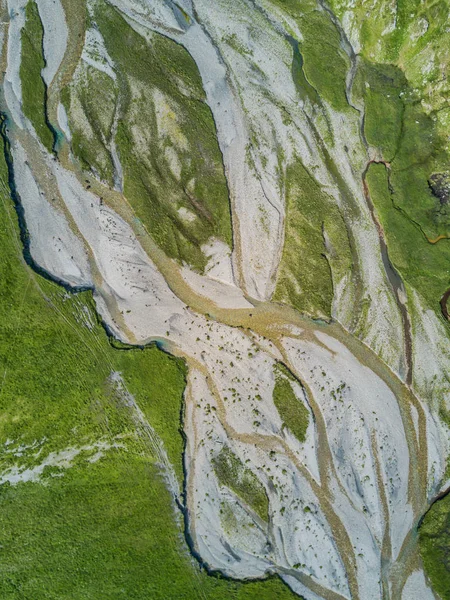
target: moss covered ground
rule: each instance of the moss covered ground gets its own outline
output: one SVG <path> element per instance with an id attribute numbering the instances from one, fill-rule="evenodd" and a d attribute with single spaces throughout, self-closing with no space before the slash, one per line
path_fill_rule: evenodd
<path id="1" fill-rule="evenodd" d="M 353 99 L 364 107 L 363 130 L 368 144 L 378 150 L 378 158 L 390 164 L 388 190 L 391 208 L 380 200 L 379 184 L 375 184 L 372 166 L 370 177 L 372 186 L 378 187 L 373 199 L 377 211 L 381 211 L 388 245 L 406 281 L 417 283 L 419 292 L 426 297 L 429 306 L 438 312 L 441 295 L 450 284 L 444 265 L 448 252 L 446 237 L 450 235 L 450 207 L 447 138 L 443 135 L 441 117 L 446 107 L 432 109 L 433 89 L 426 95 L 411 75 L 408 64 L 403 63 L 401 56 L 412 56 L 411 40 L 414 15 L 423 19 L 425 33 L 417 38 L 418 50 L 423 52 L 434 39 L 441 39 L 443 45 L 439 49 L 439 56 L 444 60 L 449 37 L 440 24 L 441 3 L 401 2 L 396 7 L 396 29 L 384 31 L 393 16 L 384 3 L 376 1 L 367 22 L 370 26 L 358 20 L 366 10 L 344 0 L 330 4 L 340 18 L 351 13 L 354 17 L 355 30 L 360 29 L 361 50 L 351 92 Z M 339 214 L 305 170 L 297 166 L 286 174 L 286 199 L 287 213 L 285 245 L 274 299 L 289 303 L 301 311 L 317 316 L 330 315 L 333 291 L 331 281 L 339 281 L 340 277 L 352 264 L 349 240 Z M 334 109 L 343 112 L 350 109 L 345 93 L 349 62 L 342 49 L 341 33 L 328 12 L 317 8 L 315 1 L 271 0 L 269 4 L 297 23 L 303 39 L 293 43 L 293 76 L 301 96 L 320 109 L 324 100 Z M 351 211 L 354 204 L 352 196 L 323 143 L 325 161 L 345 200 L 346 210 Z M 324 231 L 327 235 L 329 229 L 338 236 L 332 253 L 324 249 Z M 383 22 L 383 36 L 376 35 L 372 44 L 369 32 L 378 32 L 375 16 Z M 441 238 L 435 249 L 428 246 L 427 238 L 432 241 Z M 429 45 L 428 53 L 432 58 L 438 51 Z M 376 53 L 374 49 L 375 41 L 384 51 Z M 441 75 L 433 82 L 440 89 Z M 325 131 L 320 134 L 330 144 Z M 358 268 L 353 256 L 353 269 Z"/>
<path id="2" fill-rule="evenodd" d="M 401 125 L 405 107 L 402 97 L 407 88 L 407 83 L 403 72 L 398 68 L 392 65 L 376 65 L 360 58 L 353 87 L 353 93 L 359 95 L 364 101 L 365 112 L 364 133 L 369 144 L 379 149 L 383 159 L 389 162 L 395 157 L 399 145 L 402 132 Z"/>
<path id="3" fill-rule="evenodd" d="M 118 93 L 118 89 L 111 77 L 82 61 L 76 71 L 77 82 L 76 86 L 65 87 L 62 93 L 62 99 L 70 116 L 77 115 L 70 122 L 72 138 L 72 146 L 74 153 L 80 161 L 82 168 L 87 171 L 94 171 L 102 181 L 106 182 L 112 187 L 114 183 L 114 167 L 109 148 L 113 131 L 113 123 Z"/>
<path id="4" fill-rule="evenodd" d="M 90 291 L 74 296 L 35 274 L 23 261 L 16 216 L 7 187 L 7 175 L 4 159 L 0 156 L 0 310 L 5 317 L 0 322 L 0 472 L 3 477 L 13 467 L 34 469 L 48 459 L 50 453 L 75 448 L 86 448 L 67 464 L 45 467 L 39 480 L 0 484 L 0 598 L 7 600 L 82 600 L 148 598 L 163 600 L 205 598 L 213 600 L 245 600 L 294 599 L 292 592 L 276 578 L 263 582 L 241 584 L 210 576 L 191 558 L 151 445 L 135 421 L 128 405 L 110 379 L 111 371 L 120 372 L 127 388 L 163 442 L 177 475 L 181 480 L 183 439 L 180 433 L 180 415 L 185 379 L 185 364 L 155 348 L 120 350 L 114 348 L 96 317 Z M 113 446 L 98 455 L 98 441 Z"/>
<path id="5" fill-rule="evenodd" d="M 354 92 L 363 98 L 365 106 L 364 131 L 369 144 L 379 149 L 381 159 L 390 163 L 390 187 L 395 205 L 431 239 L 449 233 L 450 221 L 449 199 L 438 195 L 430 184 L 435 176 L 439 175 L 445 178 L 448 174 L 448 155 L 446 147 L 446 141 L 439 130 L 436 117 L 425 112 L 416 90 L 412 89 L 403 72 L 397 67 L 390 65 L 374 64 L 361 60 L 355 80 Z"/>
<path id="6" fill-rule="evenodd" d="M 369 11 L 364 2 L 356 3 L 350 0 L 331 0 L 329 4 L 341 21 L 345 20 L 353 42 L 357 41 L 360 55 L 375 63 L 394 64 L 402 69 L 411 85 L 418 93 L 428 111 L 436 116 L 444 131 L 448 127 L 449 121 L 448 93 L 449 89 L 448 79 L 445 75 L 450 61 L 450 33 L 447 26 L 448 14 L 448 0 L 404 0 L 393 3 L 382 0 L 373 0 Z"/>

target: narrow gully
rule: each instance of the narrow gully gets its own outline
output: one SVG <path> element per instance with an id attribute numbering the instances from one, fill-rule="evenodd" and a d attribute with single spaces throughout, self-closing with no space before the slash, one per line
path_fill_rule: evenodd
<path id="1" fill-rule="evenodd" d="M 440 300 L 440 305 L 443 317 L 448 321 L 450 321 L 450 314 L 448 308 L 448 301 L 450 297 L 450 288 L 446 290 L 446 291 L 443 295 Z"/>

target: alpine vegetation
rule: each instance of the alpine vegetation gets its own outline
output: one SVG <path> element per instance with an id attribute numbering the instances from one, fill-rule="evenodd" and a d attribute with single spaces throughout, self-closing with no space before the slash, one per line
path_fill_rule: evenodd
<path id="1" fill-rule="evenodd" d="M 64 316 L 72 303 L 70 331 L 93 340 L 89 345 L 102 359 L 83 418 L 105 426 L 79 435 L 73 423 L 59 445 L 44 433 L 23 450 L 30 461 L 8 458 L 0 474 L 0 507 L 3 487 L 46 486 L 45 474 L 56 469 L 62 480 L 88 462 L 98 469 L 116 454 L 150 455 L 161 480 L 172 537 L 190 556 L 185 569 L 219 575 L 232 587 L 240 581 L 261 581 L 245 598 L 262 598 L 266 584 L 283 586 L 267 593 L 311 600 L 424 600 L 449 597 L 450 566 L 433 566 L 433 540 L 444 556 L 450 510 L 443 499 L 449 489 L 450 363 L 450 172 L 448 67 L 450 59 L 450 5 L 447 1 L 245 0 L 1 0 L 2 65 L 1 78 L 2 191 L 8 216 L 21 226 L 18 242 L 31 277 Z M 180 598 L 179 591 L 132 595 L 126 597 Z M 10 425 L 5 417 L 0 444 L 6 444 Z M 58 410 L 50 432 L 57 432 L 63 417 Z M 158 391 L 153 402 L 147 397 L 149 380 Z M 127 519 L 139 518 L 131 506 Z"/>

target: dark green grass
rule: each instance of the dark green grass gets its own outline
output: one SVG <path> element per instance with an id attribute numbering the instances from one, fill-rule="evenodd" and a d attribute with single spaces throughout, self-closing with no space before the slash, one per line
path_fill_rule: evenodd
<path id="1" fill-rule="evenodd" d="M 446 141 L 439 132 L 435 117 L 425 113 L 416 92 L 412 90 L 401 70 L 391 65 L 374 65 L 361 60 L 355 82 L 354 91 L 362 97 L 365 103 L 365 113 L 364 130 L 368 143 L 380 149 L 382 159 L 390 163 L 390 187 L 394 205 L 420 230 L 431 239 L 450 232 L 450 207 L 448 203 L 442 202 L 433 194 L 429 184 L 430 179 L 434 173 L 444 173 L 448 171 L 448 154 L 446 150 Z M 401 227 L 397 233 L 400 238 L 405 239 L 404 231 Z"/>
<path id="2" fill-rule="evenodd" d="M 40 72 L 45 66 L 42 49 L 43 29 L 36 3 L 30 0 L 26 7 L 26 22 L 22 32 L 21 40 L 22 46 L 22 57 L 20 69 L 20 75 L 22 86 L 23 112 L 30 120 L 43 144 L 51 151 L 53 146 L 53 133 L 49 128 L 45 117 L 46 103 L 46 88 Z"/>
<path id="3" fill-rule="evenodd" d="M 405 102 L 405 112 L 402 127 L 402 134 L 398 152 L 392 164 L 392 170 L 391 183 L 394 191 L 396 204 L 405 211 L 412 220 L 418 223 L 430 238 L 434 238 L 441 234 L 450 233 L 450 208 L 448 204 L 441 204 L 438 198 L 433 195 L 428 184 L 431 175 L 436 172 L 448 172 L 448 153 L 445 149 L 446 141 L 438 132 L 432 116 L 425 114 L 419 102 L 410 96 Z"/>
<path id="4" fill-rule="evenodd" d="M 154 425 L 167 444 L 168 452 L 181 477 L 182 438 L 178 431 L 185 371 L 183 363 L 164 354 L 154 347 L 143 350 L 117 351 L 112 348 L 102 327 L 96 320 L 91 292 L 69 297 L 61 288 L 35 275 L 19 258 L 20 246 L 15 225 L 16 217 L 6 202 L 11 202 L 4 194 L 5 172 L 2 178 L 2 211 L 1 228 L 2 252 L 0 260 L 0 310 L 5 318 L 0 321 L 0 368 L 1 380 L 0 409 L 2 416 L 0 423 L 0 439 L 11 439 L 24 444 L 47 438 L 45 448 L 47 452 L 75 443 L 83 443 L 106 434 L 110 437 L 128 431 L 130 426 L 128 413 L 119 411 L 117 393 L 108 381 L 112 370 L 122 373 L 131 393 L 135 394 L 145 413 L 155 421 Z M 90 315 L 91 330 L 82 322 L 86 312 Z"/>
<path id="5" fill-rule="evenodd" d="M 446 496 L 444 499 L 440 500 L 434 504 L 425 517 L 419 531 L 419 545 L 425 569 L 434 589 L 443 600 L 450 598 L 450 496 Z"/>
<path id="6" fill-rule="evenodd" d="M 264 520 L 267 520 L 269 504 L 267 496 L 264 488 L 255 475 L 247 468 L 243 464 L 237 456 L 228 448 L 224 448 L 213 460 L 213 464 L 215 472 L 221 484 L 227 487 L 233 491 Z"/>
<path id="7" fill-rule="evenodd" d="M 322 98 L 328 101 L 335 110 L 346 111 L 349 107 L 346 97 L 346 76 L 350 66 L 348 58 L 341 47 L 340 35 L 336 27 L 331 20 L 329 14 L 324 11 L 317 11 L 313 10 L 300 19 L 300 29 L 304 35 L 304 40 L 299 44 L 304 60 L 304 69 L 306 77 Z"/>
<path id="8" fill-rule="evenodd" d="M 309 421 L 309 414 L 307 409 L 294 393 L 291 383 L 294 379 L 287 369 L 280 364 L 276 366 L 275 379 L 275 385 L 273 393 L 273 397 L 274 403 L 284 424 L 295 436 L 300 442 L 304 442 Z"/>

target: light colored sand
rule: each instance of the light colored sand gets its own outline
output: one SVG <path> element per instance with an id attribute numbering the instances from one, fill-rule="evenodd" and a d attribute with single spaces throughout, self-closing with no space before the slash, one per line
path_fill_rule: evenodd
<path id="1" fill-rule="evenodd" d="M 79 229 L 81 234 L 88 244 L 92 252 L 103 283 L 99 286 L 98 293 L 113 300 L 117 307 L 118 312 L 125 312 L 127 325 L 131 331 L 139 332 L 139 340 L 152 336 L 164 336 L 166 331 L 165 323 L 170 317 L 183 311 L 183 305 L 170 291 L 165 282 L 136 239 L 130 226 L 108 207 L 101 204 L 99 198 L 84 189 L 75 176 L 65 170 L 56 163 L 51 163 L 61 194 Z"/>
<path id="2" fill-rule="evenodd" d="M 216 2 L 213 12 L 206 0 L 195 0 L 195 17 L 189 5 L 185 9 L 191 17 L 189 25 L 184 23 L 182 32 L 174 22 L 174 15 L 163 2 L 152 3 L 149 8 L 136 0 L 114 0 L 113 4 L 130 17 L 129 22 L 141 33 L 147 28 L 156 30 L 183 44 L 197 63 L 216 125 L 232 200 L 236 226 L 234 263 L 240 263 L 243 289 L 255 299 L 268 298 L 274 289 L 276 268 L 280 259 L 283 242 L 284 196 L 284 168 L 298 156 L 340 206 L 344 200 L 325 163 L 309 121 L 311 106 L 300 102 L 291 76 L 292 50 L 285 38 L 284 28 L 300 37 L 288 15 L 277 9 L 276 13 L 281 21 L 265 16 L 248 3 L 239 0 L 232 6 L 223 0 Z M 405 373 L 402 321 L 395 298 L 384 274 L 377 232 L 364 199 L 361 174 L 368 158 L 359 138 L 359 116 L 357 112 L 340 115 L 327 106 L 327 116 L 335 141 L 334 145 L 324 141 L 359 210 L 359 216 L 352 224 L 360 262 L 365 297 L 369 307 L 358 325 L 363 339 L 399 374 Z M 353 301 L 356 291 L 348 277 L 345 282 L 334 281 L 337 292 L 334 303 L 334 316 L 350 329 L 354 318 Z M 251 146 L 251 132 L 257 132 L 258 150 Z M 280 147 L 284 149 L 282 158 L 277 154 Z M 264 9 L 268 8 L 268 2 L 262 2 Z M 351 147 L 348 154 L 343 147 Z M 237 40 L 238 51 L 232 40 Z M 286 110 L 291 120 L 286 121 Z"/>
<path id="3" fill-rule="evenodd" d="M 116 76 L 113 62 L 106 49 L 103 38 L 97 28 L 93 27 L 86 31 L 85 38 L 85 43 L 81 57 L 84 62 L 98 70 L 106 74 L 114 80 L 116 80 Z"/>
<path id="4" fill-rule="evenodd" d="M 25 211 L 25 216 L 28 230 L 30 234 L 30 248 L 33 259 L 50 274 L 71 285 L 78 286 L 92 286 L 92 279 L 87 254 L 83 245 L 73 232 L 69 229 L 65 216 L 47 199 L 39 188 L 28 165 L 26 153 L 17 141 L 11 148 L 14 162 L 15 170 L 16 187 Z"/>
<path id="5" fill-rule="evenodd" d="M 395 558 L 412 523 L 412 512 L 408 498 L 409 451 L 397 402 L 389 388 L 368 369 L 359 363 L 342 344 L 322 333 L 315 335 L 326 347 L 300 340 L 286 340 L 285 345 L 293 364 L 303 380 L 308 384 L 325 420 L 329 445 L 340 484 L 346 494 L 342 494 L 332 479 L 336 511 L 342 520 L 356 550 L 358 570 L 366 575 L 359 577 L 361 597 L 379 597 L 379 562 L 385 522 L 379 492 L 380 483 L 377 474 L 377 468 L 371 442 L 375 442 L 383 480 L 382 484 L 388 499 L 391 541 Z"/>
<path id="6" fill-rule="evenodd" d="M 245 298 L 240 288 L 209 277 L 203 276 L 194 272 L 187 267 L 183 267 L 181 272 L 184 280 L 189 284 L 191 288 L 201 295 L 206 297 L 219 306 L 223 308 L 251 308 L 252 306 Z"/>
<path id="7" fill-rule="evenodd" d="M 282 575 L 281 579 L 285 581 L 290 588 L 295 592 L 302 598 L 306 600 L 323 600 L 323 596 L 317 595 L 295 578 L 292 576 L 286 575 Z"/>
<path id="8" fill-rule="evenodd" d="M 4 78 L 4 91 L 7 102 L 15 122 L 19 127 L 23 127 L 23 119 L 21 107 L 22 99 L 22 88 L 20 76 L 21 52 L 21 31 L 25 24 L 25 10 L 28 0 L 8 0 L 8 9 L 10 17 L 8 33 L 7 52 L 7 61 L 6 72 Z"/>
<path id="9" fill-rule="evenodd" d="M 324 587 L 346 596 L 348 591 L 341 549 L 336 544 L 332 532 L 336 517 L 342 523 L 354 548 L 361 597 L 380 598 L 380 552 L 385 523 L 379 494 L 380 488 L 371 443 L 373 438 L 389 509 L 389 531 L 395 557 L 412 523 L 412 513 L 408 498 L 409 452 L 396 400 L 389 388 L 338 341 L 322 333 L 316 333 L 316 339 L 301 339 L 302 330 L 296 327 L 295 338 L 285 338 L 284 346 L 294 369 L 309 386 L 326 424 L 328 440 L 319 440 L 316 425 L 311 416 L 306 442 L 301 444 L 283 428 L 272 398 L 274 383 L 272 350 L 266 340 L 259 348 L 257 337 L 247 336 L 243 331 L 192 313 L 169 289 L 165 281 L 143 250 L 128 224 L 90 192 L 85 190 L 75 177 L 49 158 L 48 167 L 53 173 L 63 198 L 92 254 L 101 280 L 95 289 L 98 307 L 107 324 L 122 340 L 142 343 L 160 336 L 167 339 L 199 367 L 191 369 L 189 377 L 192 399 L 186 411 L 186 430 L 189 442 L 186 457 L 188 474 L 193 483 L 188 489 L 188 501 L 192 515 L 191 530 L 197 548 L 209 565 L 236 577 L 255 577 L 274 569 L 292 569 L 300 563 L 302 573 Z M 267 532 L 252 512 L 218 484 L 211 472 L 211 460 L 222 444 L 228 444 L 261 481 L 270 499 L 272 530 Z M 323 484 L 316 448 L 324 449 L 328 444 L 337 476 L 329 475 L 332 509 L 324 509 L 322 494 L 314 492 L 314 486 Z M 221 501 L 229 504 L 240 526 L 226 528 L 219 518 Z M 301 389 L 296 388 L 299 401 L 306 402 Z M 221 283 L 223 291 L 231 287 Z M 344 382 L 346 389 L 336 390 Z"/>
<path id="10" fill-rule="evenodd" d="M 211 278 L 216 279 L 225 283 L 235 286 L 236 282 L 233 270 L 231 250 L 225 243 L 218 239 L 214 238 L 210 238 L 207 244 L 204 244 L 201 248 L 206 257 L 209 259 L 204 272 Z"/>
<path id="11" fill-rule="evenodd" d="M 57 112 L 58 123 L 67 140 L 70 142 L 72 138 L 68 121 L 68 118 L 66 110 L 63 104 L 59 102 Z"/>
<path id="12" fill-rule="evenodd" d="M 184 207 L 180 207 L 177 212 L 182 219 L 187 222 L 191 222 L 195 221 L 196 217 L 195 213 L 189 210 Z"/>
<path id="13" fill-rule="evenodd" d="M 402 600 L 434 600 L 437 598 L 426 583 L 423 571 L 416 570 L 411 574 L 402 592 Z"/>
<path id="14" fill-rule="evenodd" d="M 274 191 L 273 184 L 260 179 L 265 176 L 263 172 L 256 173 L 247 160 L 247 149 L 250 139 L 250 131 L 245 121 L 243 109 L 239 101 L 237 93 L 230 84 L 226 70 L 210 38 L 193 19 L 189 28 L 184 33 L 177 23 L 172 12 L 160 2 L 144 8 L 141 3 L 127 0 L 114 0 L 113 4 L 117 6 L 134 20 L 129 20 L 140 33 L 143 28 L 153 27 L 183 44 L 196 61 L 203 81 L 208 103 L 213 113 L 217 129 L 219 142 L 222 152 L 232 200 L 238 217 L 238 238 L 236 242 L 242 246 L 241 254 L 243 285 L 250 296 L 256 298 L 268 298 L 273 290 L 274 283 L 273 274 L 279 260 L 283 238 L 282 231 L 282 220 L 283 204 Z M 167 22 L 160 22 L 163 15 Z M 264 248 L 264 260 L 260 249 Z"/>
<path id="15" fill-rule="evenodd" d="M 186 464 L 188 468 L 189 502 L 192 525 L 198 546 L 209 564 L 235 577 L 262 575 L 266 570 L 280 566 L 290 570 L 297 563 L 305 563 L 307 573 L 324 585 L 340 591 L 345 591 L 345 578 L 341 563 L 330 540 L 330 531 L 320 512 L 316 512 L 319 503 L 306 480 L 283 453 L 278 453 L 270 459 L 268 453 L 260 444 L 233 442 L 231 447 L 245 465 L 253 471 L 264 484 L 271 503 L 272 525 L 271 531 L 235 496 L 234 502 L 241 506 L 233 509 L 237 522 L 233 527 L 224 522 L 220 510 L 230 499 L 230 492 L 218 484 L 210 461 L 223 446 L 230 444 L 230 438 L 225 433 L 218 419 L 218 406 L 208 388 L 204 377 L 200 371 L 192 370 L 189 380 L 189 391 L 192 401 L 187 400 L 186 425 L 189 440 Z M 320 556 L 315 552 L 319 545 L 321 549 Z M 311 508 L 310 512 L 304 510 L 305 505 Z M 273 471 L 273 485 L 269 471 Z"/>
<path id="16" fill-rule="evenodd" d="M 38 9 L 44 30 L 43 48 L 46 65 L 42 71 L 42 75 L 45 82 L 49 87 L 63 59 L 67 44 L 68 32 L 64 10 L 60 0 L 37 0 Z"/>
<path id="17" fill-rule="evenodd" d="M 81 454 L 87 454 L 86 460 L 92 462 L 100 459 L 104 452 L 114 447 L 118 447 L 122 445 L 120 442 L 111 443 L 106 441 L 99 441 L 92 444 L 79 447 L 70 447 L 60 451 L 49 453 L 47 457 L 40 463 L 33 467 L 25 467 L 15 466 L 8 469 L 0 475 L 0 485 L 8 482 L 12 485 L 16 485 L 23 482 L 36 482 L 40 480 L 46 467 L 57 467 L 61 469 L 67 469 L 73 466 L 73 461 Z"/>

